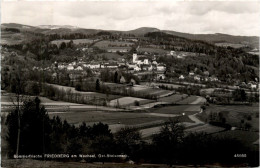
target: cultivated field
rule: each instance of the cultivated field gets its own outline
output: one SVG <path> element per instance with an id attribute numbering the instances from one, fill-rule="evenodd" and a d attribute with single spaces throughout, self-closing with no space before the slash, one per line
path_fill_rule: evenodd
<path id="1" fill-rule="evenodd" d="M 122 41 L 114 41 L 102 40 L 104 41 L 100 41 L 94 44 L 96 45 L 93 45 L 100 48 L 115 47 L 121 47 L 119 46 L 124 47 L 129 47 L 133 45 L 134 43 Z"/>
<path id="2" fill-rule="evenodd" d="M 121 98 L 120 98 L 112 100 L 109 102 L 109 106 L 114 107 L 119 105 L 119 107 L 133 106 L 135 105 L 135 101 L 139 102 L 139 105 L 141 105 L 149 103 L 154 102 L 154 100 L 145 99 L 134 97 L 123 97 Z"/>
<path id="3" fill-rule="evenodd" d="M 187 98 L 183 99 L 182 100 L 177 103 L 179 104 L 204 104 L 206 101 L 206 99 L 202 97 L 198 96 L 188 96 Z"/>
<path id="4" fill-rule="evenodd" d="M 99 122 L 105 123 L 109 125 L 120 124 L 123 126 L 134 126 L 138 124 L 143 124 L 148 122 L 152 122 L 160 120 L 167 121 L 168 117 L 151 115 L 144 113 L 123 112 L 117 111 L 113 112 L 94 110 L 94 109 L 87 111 L 81 112 L 83 111 L 78 111 L 74 109 L 73 112 L 55 113 L 49 113 L 50 117 L 57 115 L 61 117 L 62 119 L 66 119 L 69 123 L 77 125 L 81 124 L 84 120 L 89 125 Z"/>
<path id="5" fill-rule="evenodd" d="M 176 103 L 182 100 L 183 100 L 189 96 L 185 94 L 174 94 L 174 95 L 163 97 L 158 99 L 158 101 L 162 101 L 172 103 Z"/>
<path id="6" fill-rule="evenodd" d="M 133 90 L 141 94 L 154 96 L 158 98 L 169 96 L 175 93 L 174 91 L 165 90 L 161 89 L 154 88 L 141 86 L 139 87 L 140 86 L 136 86 L 132 88 L 134 89 Z"/>
<path id="7" fill-rule="evenodd" d="M 153 96 L 158 98 L 162 97 L 169 96 L 175 93 L 174 91 L 165 90 L 157 88 L 154 88 L 142 85 L 135 85 L 132 87 L 128 87 L 130 91 L 136 92 L 137 93 L 141 95 L 148 95 Z M 110 83 L 106 83 L 108 82 L 104 83 L 105 85 L 109 87 L 115 91 L 117 90 L 120 91 L 120 88 L 126 88 L 126 86 L 122 84 Z"/>
<path id="8" fill-rule="evenodd" d="M 191 115 L 196 113 L 200 111 L 200 106 L 198 105 L 172 105 L 163 107 L 155 108 L 150 109 L 151 112 L 156 113 L 170 114 L 174 114 L 181 115 L 184 113 L 186 114 L 184 115 Z"/>

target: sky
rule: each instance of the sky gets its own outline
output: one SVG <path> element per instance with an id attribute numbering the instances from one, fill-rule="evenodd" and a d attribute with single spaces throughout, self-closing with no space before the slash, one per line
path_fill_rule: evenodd
<path id="1" fill-rule="evenodd" d="M 133 1 L 129 0 L 117 1 L 52 1 L 45 2 L 41 1 L 5 1 L 1 0 L 1 23 L 19 23 L 33 26 L 44 25 L 69 25 L 84 28 L 111 30 L 132 30 L 141 27 L 154 27 L 163 30 L 171 30 L 181 32 L 197 34 L 221 33 L 237 35 L 260 36 L 260 1 L 173 1 Z"/>

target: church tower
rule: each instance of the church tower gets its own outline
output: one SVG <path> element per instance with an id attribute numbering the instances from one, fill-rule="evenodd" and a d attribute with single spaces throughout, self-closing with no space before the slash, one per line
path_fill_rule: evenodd
<path id="1" fill-rule="evenodd" d="M 133 53 L 133 63 L 136 63 L 137 61 L 137 53 Z"/>

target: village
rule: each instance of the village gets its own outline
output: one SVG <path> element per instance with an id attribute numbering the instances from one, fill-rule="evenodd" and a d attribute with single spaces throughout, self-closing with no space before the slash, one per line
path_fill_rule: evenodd
<path id="1" fill-rule="evenodd" d="M 132 59 L 128 62 L 124 57 L 116 60 L 99 61 L 95 60 L 87 62 L 85 56 L 72 62 L 68 63 L 59 62 L 55 61 L 54 63 L 49 66 L 45 67 L 39 67 L 33 66 L 32 70 L 46 71 L 52 73 L 51 75 L 53 79 L 57 78 L 57 74 L 60 71 L 65 71 L 70 74 L 70 78 L 73 80 L 77 80 L 81 76 L 87 75 L 86 69 L 89 69 L 95 76 L 99 76 L 101 70 L 107 70 L 113 72 L 118 71 L 122 72 L 126 72 L 137 76 L 141 79 L 142 75 L 153 74 L 154 79 L 153 77 L 152 81 L 157 82 L 155 81 L 161 82 L 163 81 L 167 83 L 178 82 L 184 82 L 188 80 L 190 82 L 201 83 L 210 82 L 219 83 L 221 82 L 215 74 L 209 74 L 209 71 L 205 71 L 198 73 L 198 68 L 195 68 L 187 73 L 183 74 L 176 74 L 174 70 L 173 68 L 168 68 L 171 70 L 168 70 L 165 64 L 156 61 L 156 58 L 158 58 L 158 55 L 153 55 L 153 53 L 142 52 L 138 52 L 138 48 L 132 55 Z M 255 90 L 259 90 L 259 84 L 255 81 L 250 81 L 246 83 L 237 81 L 234 85 L 235 88 L 245 88 Z M 185 61 L 186 54 L 178 54 L 174 51 L 169 51 L 166 55 Z M 107 52 L 113 52 L 126 53 L 125 48 L 118 48 L 112 47 L 113 51 L 108 50 Z M 175 73 L 175 78 L 172 77 L 168 78 L 165 75 L 168 71 L 173 74 Z M 122 75 L 122 83 L 126 83 L 124 78 Z M 86 50 L 86 48 L 81 48 L 82 52 Z"/>

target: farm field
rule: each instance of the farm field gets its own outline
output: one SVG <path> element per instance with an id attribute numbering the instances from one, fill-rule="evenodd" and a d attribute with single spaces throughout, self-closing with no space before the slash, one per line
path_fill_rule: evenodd
<path id="1" fill-rule="evenodd" d="M 206 99 L 202 97 L 198 96 L 190 96 L 188 97 L 187 97 L 184 99 L 178 102 L 178 104 L 202 104 L 207 101 L 206 100 Z"/>
<path id="2" fill-rule="evenodd" d="M 149 103 L 154 102 L 154 100 L 145 99 L 134 97 L 124 97 L 116 99 L 110 101 L 109 104 L 109 106 L 113 107 L 119 105 L 120 107 L 133 106 L 135 105 L 135 101 L 138 101 L 139 103 L 139 105 L 141 105 Z"/>
<path id="3" fill-rule="evenodd" d="M 159 98 L 169 96 L 175 93 L 174 91 L 170 91 L 161 89 L 152 88 L 148 88 L 146 89 L 142 89 L 138 91 L 137 92 L 141 94 L 148 94 L 152 96 L 158 97 Z"/>
<path id="4" fill-rule="evenodd" d="M 90 44 L 98 40 L 90 39 L 74 39 L 76 40 L 72 40 L 74 44 Z M 50 42 L 53 44 L 57 44 L 55 45 L 60 46 L 61 43 L 63 42 L 67 43 L 71 41 L 70 40 L 66 40 L 62 39 L 63 40 L 55 40 Z"/>
<path id="5" fill-rule="evenodd" d="M 125 47 L 129 47 L 133 45 L 134 43 L 122 41 L 116 41 L 102 40 L 104 41 L 100 41 L 94 44 L 96 45 L 93 45 L 100 48 L 115 47 L 121 47 L 119 46 Z"/>
<path id="6" fill-rule="evenodd" d="M 51 86 L 52 86 L 61 90 L 62 88 L 65 91 L 69 91 L 74 94 L 79 94 L 80 96 L 84 96 L 92 98 L 101 98 L 111 100 L 116 99 L 122 97 L 122 96 L 117 95 L 113 95 L 109 94 L 108 97 L 106 94 L 94 92 L 87 92 L 74 90 L 76 89 L 73 87 L 64 86 L 53 84 L 47 84 Z"/>
<path id="7" fill-rule="evenodd" d="M 196 113 L 200 111 L 200 106 L 198 105 L 172 105 L 168 106 L 156 108 L 153 108 L 149 110 L 154 113 L 167 114 L 173 114 L 182 115 L 182 113 L 185 113 L 185 115 L 191 115 Z"/>
<path id="8" fill-rule="evenodd" d="M 177 103 L 177 102 L 182 100 L 186 98 L 188 95 L 184 94 L 174 94 L 174 95 L 163 97 L 158 99 L 158 101 L 162 101 L 172 103 Z"/>
<path id="9" fill-rule="evenodd" d="M 163 97 L 171 95 L 175 93 L 174 91 L 165 90 L 157 88 L 154 88 L 142 85 L 134 85 L 133 87 L 129 87 L 129 89 L 142 95 L 149 95 L 159 97 Z M 115 90 L 126 87 L 126 86 L 122 84 L 111 83 L 105 82 L 107 83 L 103 83 L 107 86 L 114 90 Z"/>
<path id="10" fill-rule="evenodd" d="M 207 107 L 206 106 L 206 111 L 198 115 L 200 119 L 205 121 L 210 114 L 211 113 L 217 113 L 222 112 L 224 116 L 226 119 L 226 123 L 227 123 L 234 127 L 239 127 L 241 124 L 241 120 L 244 120 L 244 123 L 249 123 L 252 127 L 253 130 L 259 131 L 259 109 L 258 104 L 256 104 L 251 106 L 241 105 L 232 106 L 220 105 L 211 105 Z"/>
<path id="11" fill-rule="evenodd" d="M 109 125 L 117 124 L 121 124 L 130 126 L 134 126 L 138 124 L 143 124 L 147 122 L 153 122 L 159 120 L 163 120 L 164 121 L 168 120 L 168 117 L 156 116 L 151 115 L 144 113 L 118 112 L 120 111 L 114 112 L 103 111 L 97 110 L 98 111 L 93 110 L 81 112 L 79 111 L 73 110 L 73 112 L 55 113 L 49 113 L 50 117 L 56 116 L 57 115 L 61 117 L 63 119 L 67 119 L 68 123 L 78 125 L 82 123 L 84 121 L 88 124 L 92 124 L 94 123 L 101 122 L 105 123 Z"/>

